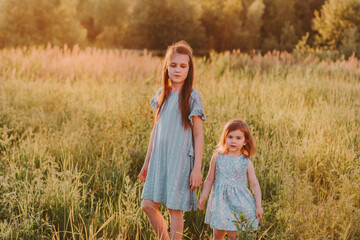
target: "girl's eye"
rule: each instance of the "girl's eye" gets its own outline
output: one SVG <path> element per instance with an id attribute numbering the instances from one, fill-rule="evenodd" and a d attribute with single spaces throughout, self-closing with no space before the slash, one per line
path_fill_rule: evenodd
<path id="1" fill-rule="evenodd" d="M 188 66 L 186 65 L 181 65 L 182 68 L 186 68 Z"/>

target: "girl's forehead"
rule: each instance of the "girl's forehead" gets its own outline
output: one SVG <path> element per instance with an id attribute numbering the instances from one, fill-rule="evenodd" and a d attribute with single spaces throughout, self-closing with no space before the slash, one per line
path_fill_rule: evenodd
<path id="1" fill-rule="evenodd" d="M 188 64 L 190 59 L 189 60 L 189 56 L 185 54 L 174 53 L 171 57 L 170 59 L 170 63 L 175 63 L 184 64 L 182 63 Z"/>
<path id="2" fill-rule="evenodd" d="M 231 131 L 227 134 L 229 135 L 234 136 L 242 136 L 243 137 L 244 136 L 244 132 L 239 129 Z"/>

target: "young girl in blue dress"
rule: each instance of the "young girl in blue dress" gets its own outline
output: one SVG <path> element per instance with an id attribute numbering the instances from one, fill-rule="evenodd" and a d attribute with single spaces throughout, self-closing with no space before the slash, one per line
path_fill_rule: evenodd
<path id="1" fill-rule="evenodd" d="M 225 126 L 220 140 L 212 157 L 208 174 L 204 184 L 201 196 L 198 205 L 200 210 L 204 210 L 204 206 L 209 192 L 211 191 L 206 211 L 205 223 L 209 224 L 213 231 L 214 240 L 223 239 L 227 231 L 228 239 L 235 239 L 237 231 L 234 221 L 236 221 L 234 214 L 240 215 L 240 213 L 246 215 L 248 220 L 252 222 L 252 226 L 255 230 L 262 218 L 263 212 L 261 204 L 261 193 L 260 186 L 255 174 L 254 167 L 249 157 L 255 153 L 255 145 L 248 126 L 243 120 L 235 119 L 228 122 Z M 248 180 L 255 197 L 255 201 L 247 186 Z"/>
<path id="2" fill-rule="evenodd" d="M 201 164 L 203 149 L 203 137 L 202 122 L 205 118 L 201 100 L 199 93 L 193 88 L 194 70 L 191 47 L 184 40 L 171 45 L 167 50 L 163 67 L 162 86 L 150 102 L 156 113 L 154 126 L 151 135 L 148 149 L 144 164 L 139 175 L 140 180 L 145 182 L 142 194 L 142 209 L 147 215 L 156 235 L 160 239 L 181 239 L 183 231 L 183 216 L 182 211 L 189 211 L 193 208 L 196 209 L 196 200 L 195 189 L 202 184 Z M 170 237 L 167 231 L 166 223 L 158 208 L 160 203 L 164 203 L 170 214 Z"/>

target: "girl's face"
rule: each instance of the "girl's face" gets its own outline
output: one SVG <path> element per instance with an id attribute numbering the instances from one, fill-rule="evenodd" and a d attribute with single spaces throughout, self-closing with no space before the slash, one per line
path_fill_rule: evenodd
<path id="1" fill-rule="evenodd" d="M 168 71 L 169 77 L 171 80 L 173 85 L 174 84 L 183 84 L 188 75 L 189 69 L 189 56 L 185 54 L 182 54 L 174 53 L 170 61 L 168 67 Z"/>
<path id="2" fill-rule="evenodd" d="M 226 146 L 228 150 L 228 153 L 232 154 L 237 155 L 241 153 L 241 150 L 246 143 L 244 133 L 240 130 L 235 130 L 230 132 L 229 132 L 226 138 Z"/>

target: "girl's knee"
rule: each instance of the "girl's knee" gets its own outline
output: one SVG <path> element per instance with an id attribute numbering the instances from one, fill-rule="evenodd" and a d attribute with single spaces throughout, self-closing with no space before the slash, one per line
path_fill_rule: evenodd
<path id="1" fill-rule="evenodd" d="M 213 240 L 223 240 L 225 236 L 226 232 L 225 230 L 213 229 Z"/>
<path id="2" fill-rule="evenodd" d="M 148 213 L 152 213 L 154 211 L 158 212 L 158 204 L 154 202 L 151 200 L 143 200 L 142 203 L 141 208 L 144 212 L 148 214 Z"/>
<path id="3" fill-rule="evenodd" d="M 237 234 L 237 232 L 235 231 L 227 231 L 228 238 L 231 240 L 234 240 Z"/>
<path id="4" fill-rule="evenodd" d="M 143 205 L 142 203 L 141 209 L 146 213 L 148 213 L 154 210 L 154 208 L 153 207 L 148 205 Z"/>
<path id="5" fill-rule="evenodd" d="M 171 215 L 175 215 L 173 216 L 178 215 L 182 215 L 182 210 L 168 209 L 168 210 L 170 214 Z"/>

